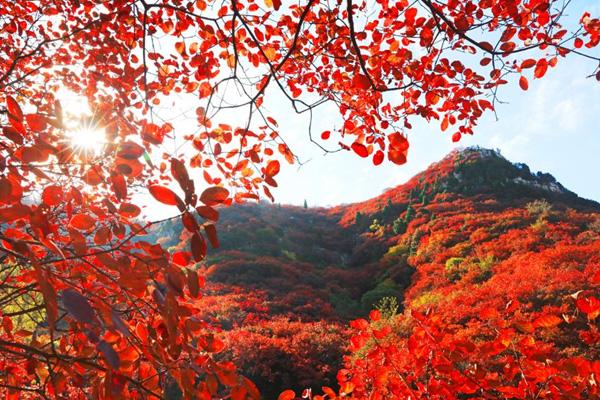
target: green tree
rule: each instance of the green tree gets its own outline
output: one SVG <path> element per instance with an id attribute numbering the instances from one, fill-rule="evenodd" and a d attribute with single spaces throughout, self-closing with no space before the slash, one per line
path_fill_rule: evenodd
<path id="1" fill-rule="evenodd" d="M 402 298 L 402 293 L 401 289 L 391 278 L 387 278 L 379 283 L 376 287 L 369 291 L 365 292 L 361 298 L 361 305 L 364 311 L 366 312 L 370 310 L 380 302 L 384 298 L 389 297 L 393 297 L 397 299 L 397 301 Z"/>
<path id="2" fill-rule="evenodd" d="M 360 224 L 362 222 L 363 218 L 363 214 L 359 211 L 355 213 L 355 224 Z"/>
<path id="3" fill-rule="evenodd" d="M 398 217 L 400 218 L 395 219 L 392 225 L 392 229 L 395 235 L 396 234 L 400 234 L 405 232 L 406 230 L 406 223 L 403 218 Z"/>

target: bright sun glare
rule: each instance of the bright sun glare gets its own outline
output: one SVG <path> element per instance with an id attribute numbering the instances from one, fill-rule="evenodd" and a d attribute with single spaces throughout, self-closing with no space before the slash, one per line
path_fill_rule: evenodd
<path id="1" fill-rule="evenodd" d="M 107 142 L 105 129 L 97 125 L 86 98 L 64 88 L 58 91 L 57 96 L 60 101 L 65 114 L 66 134 L 68 143 L 73 149 L 82 154 L 95 156 L 100 155 Z"/>
<path id="2" fill-rule="evenodd" d="M 106 137 L 104 129 L 98 127 L 91 123 L 87 123 L 84 121 L 72 129 L 68 129 L 67 134 L 71 145 L 74 149 L 79 150 L 87 154 L 99 155 L 106 144 Z"/>

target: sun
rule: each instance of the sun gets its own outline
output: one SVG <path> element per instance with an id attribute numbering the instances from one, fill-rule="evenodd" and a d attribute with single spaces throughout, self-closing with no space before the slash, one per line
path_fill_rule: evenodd
<path id="1" fill-rule="evenodd" d="M 91 110 L 88 102 L 86 98 L 65 88 L 60 88 L 57 93 L 57 97 L 61 103 L 64 112 L 65 130 L 65 137 L 64 141 L 77 153 L 86 157 L 93 156 L 99 156 L 103 151 L 107 144 L 106 130 L 99 125 Z"/>
<path id="2" fill-rule="evenodd" d="M 101 154 L 107 143 L 106 134 L 105 130 L 94 123 L 92 119 L 87 119 L 87 118 L 79 122 L 79 125 L 69 129 L 66 132 L 70 146 L 75 150 L 86 155 L 91 155 L 96 156 Z"/>

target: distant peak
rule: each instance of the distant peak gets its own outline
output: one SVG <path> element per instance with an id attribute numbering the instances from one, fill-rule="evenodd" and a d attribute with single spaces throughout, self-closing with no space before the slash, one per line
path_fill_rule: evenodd
<path id="1" fill-rule="evenodd" d="M 432 164 L 425 170 L 417 174 L 406 183 L 387 190 L 379 196 L 361 203 L 347 206 L 349 218 L 347 222 L 352 220 L 357 210 L 365 214 L 376 214 L 379 210 L 391 205 L 404 206 L 415 204 L 425 204 L 436 201 L 436 195 L 445 193 L 456 195 L 466 198 L 474 198 L 481 195 L 490 196 L 499 201 L 503 201 L 507 204 L 516 204 L 534 199 L 545 199 L 552 203 L 556 202 L 572 207 L 579 207 L 598 210 L 598 203 L 580 198 L 560 184 L 551 174 L 541 172 L 533 173 L 525 163 L 514 163 L 505 158 L 498 149 L 490 149 L 477 146 L 454 149 L 441 160 Z"/>
<path id="2" fill-rule="evenodd" d="M 480 158 L 499 158 L 506 159 L 502 155 L 500 149 L 491 149 L 478 146 L 470 146 L 466 147 L 461 147 L 456 149 L 449 153 L 448 157 L 455 156 L 453 157 L 459 156 L 466 157 L 473 156 L 477 156 Z"/>

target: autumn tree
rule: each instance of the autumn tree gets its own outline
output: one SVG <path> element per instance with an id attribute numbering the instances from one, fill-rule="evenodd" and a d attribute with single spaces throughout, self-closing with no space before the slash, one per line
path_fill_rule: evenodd
<path id="1" fill-rule="evenodd" d="M 308 138 L 327 151 L 350 150 L 381 165 L 385 158 L 396 164 L 405 164 L 408 147 L 407 133 L 416 118 L 439 121 L 442 132 L 451 129 L 454 141 L 471 132 L 483 113 L 494 108 L 497 90 L 514 78 L 525 91 L 531 78 L 541 78 L 562 58 L 573 55 L 590 59 L 593 74 L 599 58 L 588 53 L 600 42 L 600 22 L 586 13 L 570 27 L 562 27 L 568 2 L 487 0 L 478 2 L 421 0 L 413 2 L 306 1 L 283 5 L 281 0 L 214 2 L 201 0 L 29 1 L 0 0 L 0 146 L 0 248 L 2 260 L 0 302 L 3 324 L 0 336 L 0 392 L 4 398 L 119 398 L 158 398 L 167 390 L 178 390 L 185 398 L 258 398 L 254 385 L 236 373 L 234 365 L 211 357 L 224 346 L 207 323 L 197 316 L 201 281 L 194 267 L 206 254 L 207 242 L 217 247 L 217 205 L 272 196 L 269 187 L 275 187 L 281 159 L 293 164 L 295 156 L 277 129 L 276 115 L 269 115 L 266 105 L 270 96 L 284 96 L 293 112 L 311 117 L 326 103 L 337 108 L 342 124 L 324 132 L 308 132 Z M 152 223 L 141 218 L 141 207 L 133 200 L 136 193 L 148 193 L 159 202 L 172 206 L 191 236 L 191 248 L 171 254 L 158 244 L 144 240 L 143 234 Z M 85 97 L 90 112 L 60 105 L 65 92 Z M 247 118 L 237 126 L 224 119 L 224 111 L 232 109 Z M 30 323 L 14 325 L 16 317 L 28 318 Z"/>

